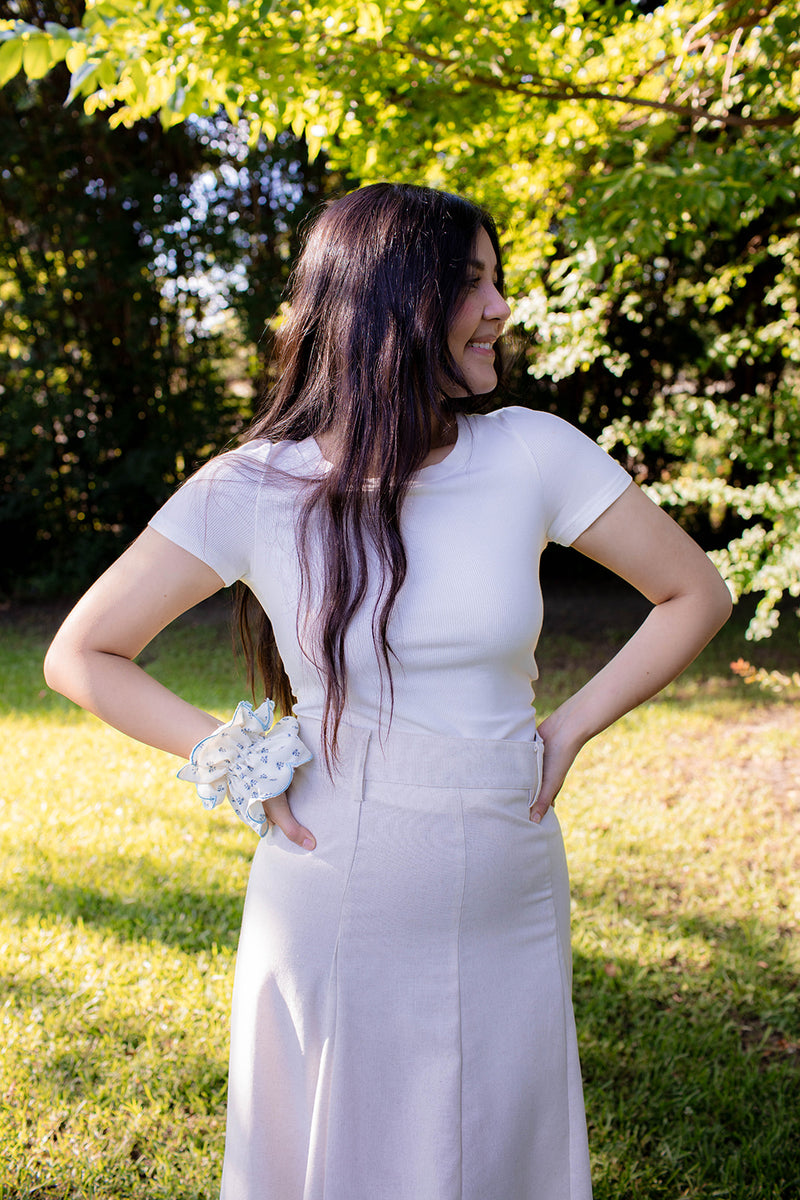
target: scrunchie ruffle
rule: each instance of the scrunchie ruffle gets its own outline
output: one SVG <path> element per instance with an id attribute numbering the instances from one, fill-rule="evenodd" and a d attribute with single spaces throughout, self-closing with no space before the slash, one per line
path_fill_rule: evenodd
<path id="1" fill-rule="evenodd" d="M 204 807 L 210 809 L 228 799 L 237 815 L 261 837 L 267 832 L 268 825 L 261 803 L 283 793 L 290 786 L 295 768 L 313 759 L 312 754 L 298 736 L 299 724 L 294 716 L 283 717 L 273 724 L 274 702 L 268 699 L 256 709 L 247 701 L 239 702 L 232 718 L 194 746 L 188 763 L 176 774 L 179 779 L 194 783 Z"/>

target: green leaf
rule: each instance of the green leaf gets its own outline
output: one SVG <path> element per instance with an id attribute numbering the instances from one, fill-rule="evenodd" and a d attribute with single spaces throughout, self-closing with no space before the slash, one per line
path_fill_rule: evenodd
<path id="1" fill-rule="evenodd" d="M 67 66 L 73 76 L 86 60 L 88 51 L 84 42 L 74 42 L 67 51 L 65 59 Z"/>
<path id="2" fill-rule="evenodd" d="M 52 40 L 65 40 L 72 41 L 72 34 L 70 30 L 53 22 L 47 21 L 44 27 L 45 31 Z"/>
<path id="3" fill-rule="evenodd" d="M 64 105 L 68 105 L 83 91 L 88 92 L 90 84 L 99 71 L 100 63 L 96 60 L 88 59 L 71 76 L 69 92 Z"/>
<path id="4" fill-rule="evenodd" d="M 54 55 L 52 51 L 52 42 L 44 35 L 29 38 L 23 45 L 22 64 L 25 72 L 29 79 L 38 79 L 43 77 L 55 62 L 60 61 L 62 55 Z"/>
<path id="5" fill-rule="evenodd" d="M 24 43 L 20 40 L 5 42 L 0 48 L 0 88 L 4 85 L 18 73 L 22 65 Z"/>

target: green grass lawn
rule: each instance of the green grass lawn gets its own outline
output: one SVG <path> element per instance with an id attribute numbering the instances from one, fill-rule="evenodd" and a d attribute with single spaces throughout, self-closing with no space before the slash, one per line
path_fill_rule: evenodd
<path id="1" fill-rule="evenodd" d="M 800 706 L 796 697 L 766 697 L 732 676 L 727 664 L 740 654 L 784 668 L 798 657 L 792 628 L 760 654 L 741 640 L 742 620 L 732 624 L 681 681 L 583 750 L 558 804 L 572 871 L 576 1002 L 597 1200 L 798 1200 L 800 1196 L 800 837 Z M 228 1008 L 236 943 L 253 835 L 224 808 L 207 814 L 174 774 L 178 761 L 129 741 L 45 690 L 40 667 L 52 620 L 18 613 L 0 624 L 0 732 L 3 737 L 0 956 L 2 1019 L 0 1101 L 0 1200 L 59 1198 L 209 1200 L 217 1194 L 223 1144 Z M 625 633 L 635 613 L 612 593 L 587 616 L 571 591 L 551 601 L 541 657 L 540 711 L 544 714 L 598 665 Z M 163 633 L 146 654 L 147 668 L 195 702 L 226 717 L 245 690 L 230 657 L 228 631 L 213 607 Z"/>

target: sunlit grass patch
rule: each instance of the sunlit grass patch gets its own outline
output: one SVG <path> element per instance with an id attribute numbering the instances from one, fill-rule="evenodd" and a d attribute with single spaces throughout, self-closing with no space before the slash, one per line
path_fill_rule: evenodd
<path id="1" fill-rule="evenodd" d="M 218 1188 L 223 1140 L 230 990 L 252 835 L 222 810 L 207 814 L 190 788 L 174 779 L 178 761 L 129 740 L 45 690 L 40 667 L 46 636 L 24 631 L 3 645 L 3 707 L 0 736 L 15 752 L 5 755 L 0 836 L 0 1000 L 2 1019 L 2 1099 L 0 1103 L 0 1200 L 48 1197 L 213 1197 Z M 225 716 L 240 693 L 226 634 L 221 629 L 177 628 L 150 650 L 152 664 L 165 652 L 165 676 L 200 702 L 204 687 L 200 662 L 214 675 L 201 700 Z"/>
<path id="2" fill-rule="evenodd" d="M 228 1005 L 231 954 L 215 948 L 191 954 L 154 943 L 133 943 L 89 929 L 82 922 L 42 917 L 2 928 L 6 946 L 17 932 L 24 948 L 4 956 L 13 984 L 3 1008 L 7 1087 L 4 1094 L 2 1141 L 9 1187 L 41 1187 L 49 1177 L 59 1195 L 192 1195 L 192 1191 L 171 1191 L 187 1159 L 207 1162 L 217 1158 L 221 1138 L 226 1066 L 225 1039 L 218 1034 Z M 137 1192 L 132 1182 L 153 1184 Z"/>

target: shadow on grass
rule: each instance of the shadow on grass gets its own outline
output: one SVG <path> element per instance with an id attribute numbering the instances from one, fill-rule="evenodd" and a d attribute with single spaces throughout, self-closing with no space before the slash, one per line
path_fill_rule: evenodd
<path id="1" fill-rule="evenodd" d="M 53 916 L 123 941 L 158 943 L 190 955 L 212 946 L 233 951 L 237 943 L 244 900 L 244 886 L 193 881 L 187 869 L 186 875 L 164 875 L 163 864 L 150 858 L 127 859 L 122 865 L 118 855 L 93 855 L 81 864 L 80 856 L 73 854 L 69 861 L 70 882 L 59 880 L 57 866 L 51 875 L 31 870 L 16 885 L 0 888 L 0 904 L 6 916 L 24 922 Z M 106 887 L 100 880 L 110 881 Z"/>
<path id="2" fill-rule="evenodd" d="M 23 980 L 0 975 L 0 993 L 9 995 L 3 1006 L 9 1030 L 19 1018 L 25 1033 L 13 1041 L 4 1072 L 4 1103 L 0 1105 L 0 1197 L 4 1200 L 76 1200 L 80 1198 L 159 1200 L 195 1200 L 210 1196 L 221 1165 L 227 1074 L 227 1036 L 205 1037 L 206 1014 L 200 1007 L 188 1021 L 180 1004 L 155 1016 L 147 1004 L 134 1011 L 130 1002 L 107 1004 L 98 1012 L 87 1006 L 86 989 L 66 972 L 55 976 L 29 975 Z M 26 1051 L 24 1039 L 32 1028 L 37 1030 Z"/>
<path id="3" fill-rule="evenodd" d="M 669 912 L 658 914 L 626 901 L 625 920 L 666 931 L 672 939 L 703 940 L 710 948 L 707 964 L 682 964 L 676 957 L 654 967 L 623 959 L 576 953 L 574 993 L 595 1172 L 595 1200 L 674 1200 L 678 1197 L 736 1200 L 796 1200 L 800 1195 L 800 976 L 787 962 L 786 939 L 759 921 L 729 922 L 721 914 Z M 608 898 L 586 886 L 573 889 L 585 909 L 601 910 Z"/>
<path id="4" fill-rule="evenodd" d="M 42 1047 L 37 1082 L 51 1093 L 54 1108 L 82 1093 L 100 1101 L 120 1085 L 112 1076 L 125 1076 L 125 1082 L 136 1086 L 146 1077 L 150 1101 L 155 1104 L 163 1097 L 177 1092 L 190 1094 L 196 1106 L 200 1097 L 211 1107 L 224 1100 L 227 1078 L 227 1052 L 215 1058 L 194 1048 L 197 1033 L 201 1030 L 205 1014 L 195 1012 L 196 1027 L 192 1022 L 170 1028 L 161 1013 L 157 1026 L 147 1006 L 138 1011 L 106 1009 L 101 1013 L 87 1011 L 85 985 L 65 972 L 58 975 L 29 974 L 23 981 L 13 974 L 0 973 L 0 995 L 12 998 L 7 1007 L 36 1013 L 47 1028 L 48 1045 Z M 162 1065 L 174 1073 L 173 1081 L 163 1076 Z M 225 1048 L 228 1036 L 219 1039 Z"/>

